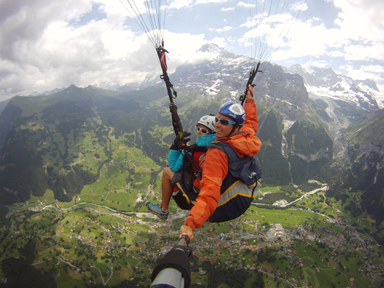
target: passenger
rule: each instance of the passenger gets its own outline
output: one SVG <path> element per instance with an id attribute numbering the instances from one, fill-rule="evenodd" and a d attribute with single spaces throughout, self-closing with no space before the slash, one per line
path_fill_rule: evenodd
<path id="1" fill-rule="evenodd" d="M 168 219 L 168 209 L 171 196 L 173 195 L 176 202 L 180 208 L 189 210 L 191 207 L 185 205 L 182 196 L 172 183 L 172 179 L 180 179 L 188 177 L 189 179 L 196 171 L 196 167 L 199 167 L 200 162 L 199 159 L 216 137 L 215 134 L 216 130 L 215 125 L 215 116 L 211 115 L 205 115 L 196 123 L 197 133 L 197 139 L 191 150 L 195 150 L 192 156 L 195 165 L 189 165 L 189 172 L 185 172 L 187 163 L 185 163 L 184 157 L 184 153 L 180 152 L 179 148 L 180 146 L 180 137 L 177 135 L 170 149 L 168 156 L 168 166 L 163 170 L 162 183 L 162 200 L 159 206 L 148 202 L 146 204 L 146 206 L 149 211 L 163 220 Z M 191 134 L 183 131 L 183 138 L 186 138 Z M 190 141 L 187 138 L 185 142 Z"/>

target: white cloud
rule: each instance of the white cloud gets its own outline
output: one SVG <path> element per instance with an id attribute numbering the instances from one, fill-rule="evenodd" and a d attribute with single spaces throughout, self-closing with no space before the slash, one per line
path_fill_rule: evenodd
<path id="1" fill-rule="evenodd" d="M 357 61 L 358 60 L 372 60 L 370 59 L 381 61 L 384 59 L 384 44 L 382 43 L 377 43 L 374 45 L 360 45 L 362 44 L 350 45 L 346 47 L 345 48 L 345 59 L 350 61 L 351 60 Z"/>
<path id="2" fill-rule="evenodd" d="M 197 0 L 196 3 L 196 4 L 200 4 L 215 3 L 224 3 L 228 1 L 229 0 Z"/>
<path id="3" fill-rule="evenodd" d="M 80 1 L 70 0 L 65 3 L 39 0 L 35 1 L 13 1 L 5 0 L 0 3 L 0 44 L 0 60 L 3 65 L 0 66 L 0 95 L 7 97 L 26 90 L 32 90 L 51 89 L 61 86 L 60 80 L 52 83 L 51 80 L 59 77 L 66 78 L 71 77 L 62 73 L 72 64 L 64 62 L 78 47 L 72 47 L 73 41 L 63 43 L 52 44 L 57 39 L 67 38 L 69 29 L 68 22 L 72 20 L 77 21 L 82 15 L 92 10 L 92 3 L 88 1 Z M 50 43 L 44 43 L 44 34 L 53 27 L 60 27 L 60 29 L 53 34 L 54 40 L 50 40 Z M 94 49 L 98 50 L 97 44 Z M 64 59 L 59 58 L 64 56 Z"/>
<path id="4" fill-rule="evenodd" d="M 186 7 L 189 7 L 193 5 L 193 1 L 191 0 L 175 0 L 171 2 L 169 6 L 169 9 L 178 9 Z"/>
<path id="5" fill-rule="evenodd" d="M 225 32 L 229 31 L 233 29 L 233 27 L 229 26 L 225 26 L 225 27 L 214 30 L 219 33 Z"/>
<path id="6" fill-rule="evenodd" d="M 312 67 L 324 68 L 328 66 L 329 64 L 325 61 L 312 61 L 314 60 L 310 61 L 307 65 L 308 65 Z"/>
<path id="7" fill-rule="evenodd" d="M 337 50 L 333 50 L 329 52 L 327 52 L 327 54 L 328 56 L 333 57 L 344 57 L 345 54 L 342 52 Z"/>
<path id="8" fill-rule="evenodd" d="M 228 7 L 226 8 L 222 8 L 219 10 L 225 12 L 232 11 L 236 8 L 232 7 Z"/>
<path id="9" fill-rule="evenodd" d="M 365 71 L 367 72 L 378 73 L 384 73 L 384 66 L 378 65 L 370 65 L 368 66 L 364 66 L 360 67 Z"/>
<path id="10" fill-rule="evenodd" d="M 344 71 L 343 73 L 352 78 L 361 80 L 370 79 L 375 81 L 380 91 L 384 91 L 384 80 L 383 82 L 384 76 L 384 67 L 380 65 L 364 65 L 360 67 L 356 68 L 355 66 L 350 64 L 346 64 L 339 67 L 340 69 Z"/>
<path id="11" fill-rule="evenodd" d="M 252 8 L 256 7 L 256 5 L 248 3 L 243 3 L 245 2 L 240 1 L 237 5 L 241 7 L 248 8 Z"/>
<path id="12" fill-rule="evenodd" d="M 380 0 L 346 0 L 347 3 L 362 14 L 366 17 L 370 27 L 379 32 L 379 36 L 383 37 L 382 32 L 384 29 L 384 1 Z M 345 7 L 342 2 L 336 2 L 341 6 Z M 383 38 L 380 39 L 383 40 Z"/>
<path id="13" fill-rule="evenodd" d="M 347 76 L 352 77 L 350 78 L 362 80 L 369 79 L 375 80 L 375 79 L 377 75 L 373 73 L 366 72 L 360 69 L 356 70 L 357 69 L 351 69 L 350 71 L 349 69 Z"/>
<path id="14" fill-rule="evenodd" d="M 216 37 L 210 42 L 212 42 L 218 45 L 219 47 L 228 49 L 228 43 L 232 42 L 227 38 L 224 38 Z"/>
<path id="15" fill-rule="evenodd" d="M 305 1 L 301 2 L 297 2 L 290 5 L 290 9 L 297 12 L 300 12 L 308 10 L 308 6 L 306 2 L 307 1 L 303 2 Z"/>
<path id="16" fill-rule="evenodd" d="M 345 55 L 346 60 L 380 60 L 384 59 L 384 32 L 384 1 L 378 0 L 369 0 L 365 1 L 357 0 L 334 0 L 335 6 L 340 8 L 342 11 L 339 15 L 339 19 L 337 20 L 344 37 L 352 40 L 351 45 L 345 47 L 346 57 Z"/>
<path id="17" fill-rule="evenodd" d="M 145 34 L 136 35 L 124 26 L 124 20 L 126 16 L 121 10 L 106 5 L 102 7 L 103 11 L 108 11 L 107 18 L 97 21 L 93 20 L 82 26 L 78 27 L 67 25 L 70 20 L 69 15 L 77 21 L 86 13 L 92 10 L 92 2 L 82 1 L 86 4 L 77 6 L 68 1 L 68 5 L 73 4 L 76 9 L 62 5 L 58 14 L 51 10 L 50 13 L 41 13 L 37 8 L 25 5 L 18 9 L 13 9 L 14 13 L 0 23 L 0 38 L 6 37 L 9 31 L 13 32 L 14 38 L 8 44 L 12 53 L 5 49 L 6 45 L 0 45 L 0 76 L 0 95 L 7 97 L 27 91 L 45 91 L 60 87 L 66 87 L 72 84 L 79 86 L 97 85 L 109 83 L 113 85 L 118 84 L 122 85 L 133 80 L 139 81 L 148 73 L 148 69 L 154 70 L 159 67 L 156 55 Z M 34 13 L 41 16 L 40 23 L 36 23 L 32 20 L 37 18 L 30 16 Z M 43 11 L 48 8 L 54 9 L 50 1 L 46 1 Z M 34 33 L 26 33 L 30 30 L 35 31 Z M 4 25 L 10 26 L 8 31 Z M 51 17 L 51 13 L 56 17 Z"/>
<path id="18" fill-rule="evenodd" d="M 168 45 L 167 47 L 173 47 L 169 51 L 169 59 L 168 66 L 170 70 L 170 73 L 174 71 L 177 66 L 183 63 L 188 60 L 193 61 L 196 57 L 195 52 L 208 42 L 204 38 L 204 34 L 194 35 L 187 33 L 171 33 L 166 31 L 165 37 L 166 37 Z"/>

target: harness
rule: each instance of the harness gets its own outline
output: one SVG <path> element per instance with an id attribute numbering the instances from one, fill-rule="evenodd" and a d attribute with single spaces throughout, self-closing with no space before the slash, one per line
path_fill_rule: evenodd
<path id="1" fill-rule="evenodd" d="M 223 151 L 227 157 L 228 165 L 228 172 L 226 177 L 223 181 L 221 186 L 219 202 L 215 211 L 209 218 L 209 222 L 222 222 L 234 219 L 240 216 L 248 209 L 255 196 L 255 192 L 257 185 L 261 178 L 262 173 L 254 158 L 250 156 L 239 157 L 232 147 L 225 143 L 218 142 L 208 147 L 211 148 L 216 148 Z M 190 173 L 192 170 L 192 166 L 187 166 L 181 173 L 181 177 L 174 180 L 173 185 L 178 188 L 179 193 L 175 194 L 174 199 L 181 209 L 190 210 L 196 202 L 199 192 L 197 188 L 193 186 L 194 180 L 202 174 L 196 175 L 196 173 Z"/>
<path id="2" fill-rule="evenodd" d="M 202 178 L 201 177 L 201 174 L 202 170 L 198 164 L 195 163 L 197 162 L 200 164 L 199 158 L 206 153 L 207 149 L 207 148 L 194 144 L 189 147 L 185 148 L 184 159 L 185 167 L 183 167 L 182 172 L 182 179 L 187 182 L 193 184 L 194 180 L 198 177 Z M 191 193 L 193 189 L 193 185 L 189 185 L 186 189 L 187 192 Z M 188 171 L 188 173 L 184 172 Z M 188 177 L 189 179 L 186 178 Z"/>
<path id="3" fill-rule="evenodd" d="M 254 158 L 250 156 L 239 157 L 232 147 L 225 143 L 220 142 L 210 146 L 218 149 L 222 151 L 226 154 L 228 163 L 228 173 L 221 186 L 219 202 L 215 211 L 209 218 L 209 222 L 222 222 L 234 219 L 243 214 L 249 207 L 255 196 L 255 192 L 257 185 L 261 178 L 262 173 L 260 168 L 258 167 Z"/>

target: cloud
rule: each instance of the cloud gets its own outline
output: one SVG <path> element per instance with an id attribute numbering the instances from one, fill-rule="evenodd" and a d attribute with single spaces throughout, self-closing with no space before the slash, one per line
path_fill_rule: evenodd
<path id="1" fill-rule="evenodd" d="M 353 68 L 349 70 L 347 76 L 352 77 L 350 78 L 362 80 L 369 79 L 376 80 L 376 81 L 380 79 L 380 76 L 375 73 L 368 72 L 361 69 L 355 69 Z"/>
<path id="2" fill-rule="evenodd" d="M 318 61 L 312 60 L 307 64 L 305 64 L 311 67 L 315 67 L 322 68 L 328 67 L 329 63 L 328 63 L 325 61 Z"/>
<path id="3" fill-rule="evenodd" d="M 357 0 L 333 0 L 336 7 L 342 10 L 339 14 L 337 22 L 344 31 L 353 39 L 359 40 L 360 39 L 365 39 L 373 41 L 384 41 L 384 36 L 382 32 L 384 29 L 384 1 L 378 0 L 369 0 L 365 1 Z"/>
<path id="4" fill-rule="evenodd" d="M 378 65 L 371 65 L 367 66 L 363 66 L 361 67 L 364 71 L 374 73 L 384 73 L 384 66 Z"/>
<path id="5" fill-rule="evenodd" d="M 384 58 L 384 44 L 382 43 L 377 43 L 374 45 L 364 45 L 362 44 L 350 45 L 344 48 L 345 54 L 344 56 L 346 60 L 352 61 L 365 60 L 375 60 L 382 61 Z"/>
<path id="6" fill-rule="evenodd" d="M 63 5 L 59 2 L 43 0 L 30 1 L 22 0 L 4 0 L 0 2 L 0 43 L 6 43 L 6 45 L 0 45 L 0 57 L 14 61 L 22 61 L 19 56 L 24 55 L 33 43 L 41 37 L 41 32 L 45 30 L 53 21 L 68 21 L 92 9 L 92 3 L 87 3 L 87 1 L 81 1 L 69 0 Z"/>
<path id="7" fill-rule="evenodd" d="M 248 3 L 245 3 L 241 1 L 237 4 L 239 7 L 249 8 L 253 8 L 257 6 L 256 5 Z"/>
<path id="8" fill-rule="evenodd" d="M 384 28 L 384 1 L 380 0 L 347 0 L 348 4 L 365 15 L 371 28 L 374 27 L 375 30 L 383 32 Z M 344 5 L 342 3 L 338 2 L 340 6 Z"/>
<path id="9" fill-rule="evenodd" d="M 220 11 L 227 12 L 232 11 L 236 8 L 232 7 L 228 7 L 226 8 L 221 8 Z"/>
<path id="10" fill-rule="evenodd" d="M 374 31 L 369 30 L 367 26 L 369 22 L 366 18 L 357 8 L 350 5 L 346 1 L 338 0 L 334 0 L 341 9 L 335 22 L 338 26 L 331 28 L 327 27 L 318 19 L 303 21 L 290 19 L 288 14 L 275 15 L 274 17 L 263 18 L 263 23 L 255 24 L 262 18 L 254 17 L 241 26 L 248 27 L 257 27 L 257 29 L 250 30 L 244 34 L 241 40 L 244 45 L 254 45 L 257 47 L 265 47 L 259 53 L 261 60 L 284 61 L 301 58 L 306 56 L 315 57 L 329 56 L 333 58 L 343 59 L 347 61 L 382 61 L 384 58 L 384 46 L 382 42 L 379 42 Z M 267 46 L 260 46 L 265 42 Z M 293 23 L 291 28 L 286 27 Z"/>
<path id="11" fill-rule="evenodd" d="M 302 1 L 304 2 L 297 2 L 290 5 L 290 9 L 293 11 L 300 12 L 308 10 L 308 6 L 306 2 Z"/>
<path id="12" fill-rule="evenodd" d="M 229 0 L 197 0 L 195 4 L 200 4 L 215 3 L 224 3 L 228 1 Z"/>
<path id="13" fill-rule="evenodd" d="M 28 6 L 32 1 L 18 1 L 21 7 L 14 8 L 10 4 L 6 8 L 14 14 L 3 16 L 0 21 L 0 38 L 5 39 L 11 31 L 14 35 L 6 44 L 0 46 L 0 95 L 7 97 L 27 91 L 44 91 L 67 86 L 74 84 L 78 86 L 98 85 L 101 83 L 111 85 L 124 84 L 133 80 L 139 80 L 145 76 L 149 69 L 155 69 L 157 62 L 156 55 L 145 34 L 135 34 L 124 26 L 125 15 L 119 10 L 107 5 L 100 6 L 100 9 L 107 13 L 107 18 L 97 21 L 93 20 L 82 26 L 73 26 L 68 23 L 78 23 L 84 15 L 92 10 L 92 3 L 86 0 L 77 2 L 66 1 L 67 5 L 61 5 L 60 9 L 49 1 L 35 1 L 42 6 Z M 137 58 L 137 51 L 144 54 Z M 2 2 L 2 8 L 8 3 Z M 31 15 L 40 15 L 35 18 Z"/>
<path id="14" fill-rule="evenodd" d="M 0 101 L 16 94 L 23 94 L 35 91 L 42 92 L 56 88 L 62 88 L 74 84 L 81 87 L 92 85 L 105 87 L 123 85 L 129 82 L 142 80 L 149 71 L 161 72 L 156 53 L 145 33 L 133 32 L 127 25 L 128 14 L 123 5 L 111 5 L 108 0 L 95 2 L 85 0 L 67 1 L 63 4 L 57 5 L 49 0 L 23 1 L 19 0 L 11 1 L 0 1 L 0 35 L 1 43 L 8 43 L 0 47 Z M 189 33 L 171 33 L 164 30 L 167 47 L 172 47 L 169 54 L 168 65 L 171 72 L 186 59 L 193 59 L 195 51 L 199 49 L 205 42 L 203 34 L 193 35 Z M 96 20 L 83 21 L 84 17 L 93 10 L 96 4 L 98 12 L 106 14 L 102 19 Z"/>
<path id="15" fill-rule="evenodd" d="M 353 64 L 347 64 L 339 67 L 339 69 L 343 71 L 343 75 L 344 74 L 354 79 L 362 80 L 369 79 L 374 80 L 377 84 L 378 87 L 380 91 L 384 91 L 384 83 L 382 79 L 384 78 L 384 67 L 380 65 L 364 65 L 360 67 L 356 68 Z"/>
<path id="16" fill-rule="evenodd" d="M 193 5 L 193 1 L 191 0 L 175 0 L 171 2 L 170 1 L 169 9 L 180 9 L 186 7 L 191 7 Z"/>
<path id="17" fill-rule="evenodd" d="M 19 0 L 13 1 L 5 0 L 0 2 L 0 60 L 1 64 L 0 69 L 0 95 L 9 96 L 10 93 L 15 94 L 27 90 L 38 90 L 48 83 L 58 73 L 51 73 L 58 68 L 58 62 L 66 60 L 60 58 L 61 56 L 71 54 L 71 49 L 77 49 L 73 47 L 69 47 L 70 42 L 56 48 L 51 40 L 51 45 L 44 44 L 42 48 L 44 33 L 54 26 L 64 28 L 72 20 L 78 20 L 82 14 L 86 13 L 92 10 L 92 3 L 87 1 L 81 1 L 69 0 L 64 3 L 40 0 L 33 1 Z M 55 39 L 65 36 L 60 29 L 55 35 Z M 49 84 L 51 85 L 60 84 L 58 82 Z"/>
<path id="18" fill-rule="evenodd" d="M 169 58 L 168 65 L 170 74 L 176 69 L 176 67 L 180 65 L 186 61 L 193 61 L 199 57 L 195 55 L 197 50 L 201 48 L 205 44 L 209 41 L 205 41 L 205 35 L 203 34 L 193 35 L 189 33 L 174 33 L 166 31 L 165 37 L 166 37 L 168 45 L 167 47 L 173 47 L 169 51 Z M 158 65 L 158 63 L 155 64 Z"/>
<path id="19" fill-rule="evenodd" d="M 233 27 L 229 26 L 225 26 L 225 27 L 214 30 L 219 33 L 225 32 L 229 31 L 233 29 Z"/>

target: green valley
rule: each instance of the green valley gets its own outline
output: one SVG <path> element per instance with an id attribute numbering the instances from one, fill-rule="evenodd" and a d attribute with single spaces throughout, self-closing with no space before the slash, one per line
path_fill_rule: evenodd
<path id="1" fill-rule="evenodd" d="M 17 264 L 13 263 L 13 273 L 6 272 L 7 262 L 14 257 L 21 259 L 44 275 L 53 275 L 58 287 L 98 287 L 104 285 L 111 287 L 147 287 L 150 282 L 150 275 L 157 261 L 177 243 L 180 228 L 187 213 L 176 209 L 175 203 L 171 202 L 173 213 L 168 221 L 163 222 L 146 212 L 143 201 L 156 199 L 157 194 L 150 184 L 150 176 L 140 184 L 134 181 L 135 187 L 118 188 L 119 178 L 125 178 L 124 174 L 112 173 L 108 181 L 85 186 L 79 195 L 74 196 L 71 202 L 61 202 L 54 199 L 52 190 L 47 190 L 43 197 L 33 197 L 26 202 L 12 205 L 2 223 L 0 238 L 2 268 L 0 278 L 9 283 L 18 283 L 16 278 L 22 279 L 22 275 L 17 274 Z M 351 223 L 341 202 L 327 201 L 323 191 L 313 194 L 308 190 L 320 184 L 311 183 L 306 187 L 291 189 L 290 197 L 295 198 L 308 193 L 308 196 L 286 208 L 277 207 L 263 202 L 260 197 L 241 218 L 225 223 L 211 224 L 213 236 L 207 223 L 195 232 L 195 238 L 190 245 L 201 258 L 212 259 L 217 255 L 215 236 L 220 244 L 217 260 L 209 263 L 191 256 L 192 287 L 218 287 L 223 280 L 228 271 L 242 275 L 243 279 L 236 282 L 237 287 L 336 287 L 353 285 L 357 287 L 379 286 L 382 280 L 383 250 L 372 237 L 362 232 L 360 223 L 370 219 L 360 218 Z M 260 196 L 275 195 L 280 199 L 285 192 L 279 187 L 262 187 Z M 101 170 L 100 178 L 105 177 L 104 173 L 113 170 L 113 162 L 106 169 Z M 136 169 L 143 169 L 142 174 L 151 175 L 143 167 L 149 163 L 144 163 Z M 113 185 L 113 192 L 102 189 L 103 185 Z M 263 286 L 251 286 L 256 283 L 264 283 Z M 50 279 L 42 278 L 47 284 Z M 130 189 L 139 193 L 129 193 Z"/>

